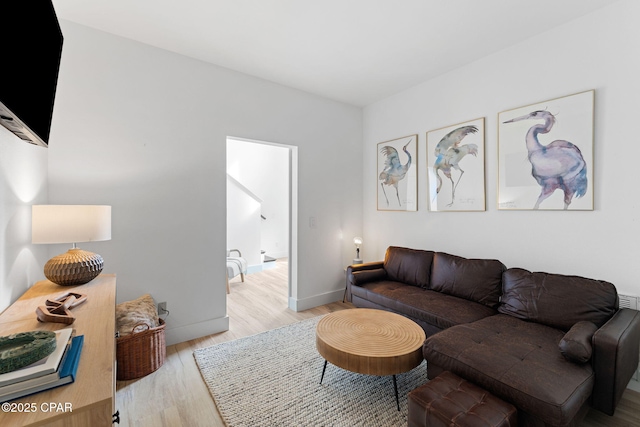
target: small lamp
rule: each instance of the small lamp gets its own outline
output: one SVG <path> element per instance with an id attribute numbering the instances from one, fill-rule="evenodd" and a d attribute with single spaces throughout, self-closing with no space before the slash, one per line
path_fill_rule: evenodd
<path id="1" fill-rule="evenodd" d="M 356 247 L 356 257 L 357 258 L 353 259 L 353 264 L 361 264 L 364 262 L 363 261 L 360 257 L 360 246 L 363 242 L 362 238 L 360 237 L 354 237 L 353 241 Z"/>
<path id="2" fill-rule="evenodd" d="M 99 275 L 103 268 L 104 264 L 103 258 L 97 254 L 77 248 L 76 243 L 80 242 L 103 241 L 111 239 L 111 206 L 95 205 L 32 205 L 32 243 L 43 244 L 72 243 L 73 247 L 65 253 L 52 258 L 44 265 L 44 274 L 51 282 L 64 286 L 80 285 L 87 283 Z"/>

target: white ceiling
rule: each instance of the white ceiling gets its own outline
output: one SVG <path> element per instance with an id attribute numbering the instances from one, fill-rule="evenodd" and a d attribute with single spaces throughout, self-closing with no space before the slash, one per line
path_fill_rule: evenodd
<path id="1" fill-rule="evenodd" d="M 59 19 L 64 19 L 281 84 L 358 106 L 364 106 L 507 47 L 612 3 L 618 0 L 256 0 L 53 0 Z"/>

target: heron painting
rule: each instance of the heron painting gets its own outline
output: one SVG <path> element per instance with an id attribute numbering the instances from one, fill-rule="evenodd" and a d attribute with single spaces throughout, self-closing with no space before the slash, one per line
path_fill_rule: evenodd
<path id="1" fill-rule="evenodd" d="M 484 117 L 472 121 L 435 130 L 427 133 L 427 152 L 429 168 L 429 205 L 431 211 L 485 211 L 484 148 Z"/>
<path id="2" fill-rule="evenodd" d="M 593 90 L 582 93 L 502 113 L 499 115 L 500 161 L 507 164 L 500 167 L 499 205 L 501 209 L 537 209 L 560 210 L 577 209 L 592 210 L 592 174 Z"/>
<path id="3" fill-rule="evenodd" d="M 417 176 L 415 163 L 417 155 L 417 134 L 377 144 L 378 146 L 378 210 L 390 210 L 417 211 Z"/>

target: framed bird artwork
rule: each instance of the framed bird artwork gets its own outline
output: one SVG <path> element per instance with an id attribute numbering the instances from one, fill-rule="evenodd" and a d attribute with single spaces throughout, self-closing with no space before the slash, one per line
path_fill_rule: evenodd
<path id="1" fill-rule="evenodd" d="M 484 138 L 485 132 L 484 117 L 469 121 L 437 129 L 427 132 L 428 194 L 430 211 L 485 211 L 485 149 Z"/>
<path id="2" fill-rule="evenodd" d="M 418 134 L 403 137 L 377 144 L 378 163 L 377 209 L 381 211 L 417 211 L 417 152 Z"/>
<path id="3" fill-rule="evenodd" d="M 587 91 L 502 112 L 498 116 L 498 151 L 499 157 L 498 168 L 498 209 L 506 210 L 593 210 L 593 158 L 594 90 Z"/>

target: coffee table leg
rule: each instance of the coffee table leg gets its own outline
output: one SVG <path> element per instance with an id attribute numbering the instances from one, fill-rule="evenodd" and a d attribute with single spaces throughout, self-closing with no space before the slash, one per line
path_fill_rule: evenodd
<path id="1" fill-rule="evenodd" d="M 324 364 L 321 377 L 320 384 L 322 384 L 323 379 L 327 365 L 327 359 L 326 361 L 325 359 Z"/>
<path id="2" fill-rule="evenodd" d="M 400 411 L 399 402 L 398 390 L 397 385 L 396 375 L 393 375 L 393 382 L 395 394 L 397 406 L 398 411 Z"/>
<path id="3" fill-rule="evenodd" d="M 399 396 L 398 392 L 396 375 L 392 375 L 394 390 L 396 401 L 398 411 L 400 411 L 399 402 Z M 325 374 L 325 373 L 328 361 L 326 360 L 325 359 L 324 363 L 320 381 L 321 385 Z"/>

